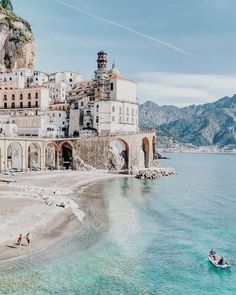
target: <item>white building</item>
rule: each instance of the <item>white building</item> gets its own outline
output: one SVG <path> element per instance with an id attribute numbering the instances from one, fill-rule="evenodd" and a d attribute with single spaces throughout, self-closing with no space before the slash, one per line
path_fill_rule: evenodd
<path id="1" fill-rule="evenodd" d="M 27 76 L 25 80 L 25 83 L 28 87 L 29 85 L 32 86 L 42 86 L 49 81 L 49 75 L 43 72 L 39 71 L 34 71 L 32 75 L 31 76 Z"/>
<path id="2" fill-rule="evenodd" d="M 83 77 L 81 73 L 65 71 L 51 74 L 49 77 L 49 81 L 50 97 L 53 103 L 61 103 L 66 101 L 66 95 L 76 84 L 77 83 L 82 81 Z"/>
<path id="3" fill-rule="evenodd" d="M 135 82 L 122 76 L 114 64 L 109 72 L 107 69 L 107 54 L 102 51 L 98 53 L 98 67 L 95 73 L 95 79 L 91 81 L 84 81 L 76 85 L 70 92 L 68 96 L 68 102 L 71 104 L 70 115 L 69 134 L 72 135 L 83 132 L 89 129 L 93 130 L 99 134 L 116 133 L 133 133 L 138 131 L 138 102 Z"/>

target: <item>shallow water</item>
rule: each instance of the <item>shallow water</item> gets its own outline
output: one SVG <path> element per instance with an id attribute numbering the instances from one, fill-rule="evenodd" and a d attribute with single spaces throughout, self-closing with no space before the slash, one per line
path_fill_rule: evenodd
<path id="1" fill-rule="evenodd" d="M 172 154 L 170 160 L 161 161 L 163 166 L 173 166 L 178 172 L 178 176 L 163 178 L 155 182 L 130 179 L 119 179 L 96 184 L 87 188 L 81 196 L 79 200 L 80 205 L 87 215 L 84 226 L 80 231 L 71 233 L 71 238 L 57 245 L 51 249 L 37 254 L 0 265 L 0 294 L 108 294 L 122 294 L 201 295 L 236 294 L 236 189 L 236 155 L 228 155 Z M 218 271 L 209 265 L 206 258 L 208 250 L 213 247 L 229 259 L 232 266 L 232 271 Z"/>

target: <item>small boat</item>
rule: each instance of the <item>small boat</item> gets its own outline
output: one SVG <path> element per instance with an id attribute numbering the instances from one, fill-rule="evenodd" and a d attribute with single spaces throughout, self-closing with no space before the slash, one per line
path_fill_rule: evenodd
<path id="1" fill-rule="evenodd" d="M 221 259 L 221 257 L 214 255 L 209 255 L 208 257 L 208 261 L 215 267 L 218 269 L 223 269 L 221 270 L 229 269 L 231 267 L 229 263 L 225 260 L 224 260 L 223 264 L 219 264 L 219 262 Z"/>

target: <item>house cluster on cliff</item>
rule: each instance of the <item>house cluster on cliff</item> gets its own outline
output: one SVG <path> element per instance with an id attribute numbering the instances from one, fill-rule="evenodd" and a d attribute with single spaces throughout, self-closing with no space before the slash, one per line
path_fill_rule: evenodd
<path id="1" fill-rule="evenodd" d="M 107 54 L 101 50 L 97 55 L 97 67 L 94 74 L 94 78 L 86 81 L 81 73 L 66 71 L 49 74 L 34 70 L 35 50 L 35 41 L 29 24 L 24 20 L 14 14 L 10 5 L 10 1 L 0 1 L 0 172 L 12 169 L 23 171 L 30 169 L 57 169 L 72 168 L 77 169 L 82 167 L 88 170 L 92 167 L 113 170 L 125 170 L 134 167 L 149 167 L 152 162 L 155 149 L 155 132 L 145 132 L 140 130 L 138 126 L 138 102 L 135 82 L 123 76 L 116 67 L 114 62 L 110 70 L 108 67 Z"/>

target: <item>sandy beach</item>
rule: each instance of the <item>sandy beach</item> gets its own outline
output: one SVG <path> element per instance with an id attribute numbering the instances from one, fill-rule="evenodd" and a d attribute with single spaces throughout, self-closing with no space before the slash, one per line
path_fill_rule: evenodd
<path id="1" fill-rule="evenodd" d="M 8 176 L 0 175 L 0 261 L 4 261 L 29 254 L 33 252 L 41 250 L 63 239 L 74 229 L 83 226 L 83 220 L 84 214 L 79 208 L 78 204 L 73 201 L 71 197 L 78 195 L 78 190 L 86 185 L 107 179 L 125 176 L 110 174 L 105 171 L 92 171 L 88 172 L 68 171 L 49 171 L 47 172 L 38 172 L 20 173 L 13 176 Z M 28 247 L 25 237 L 28 231 L 32 236 L 32 245 Z M 23 244 L 21 248 L 16 244 L 19 234 L 23 234 Z M 10 181 L 8 183 L 2 181 Z"/>

